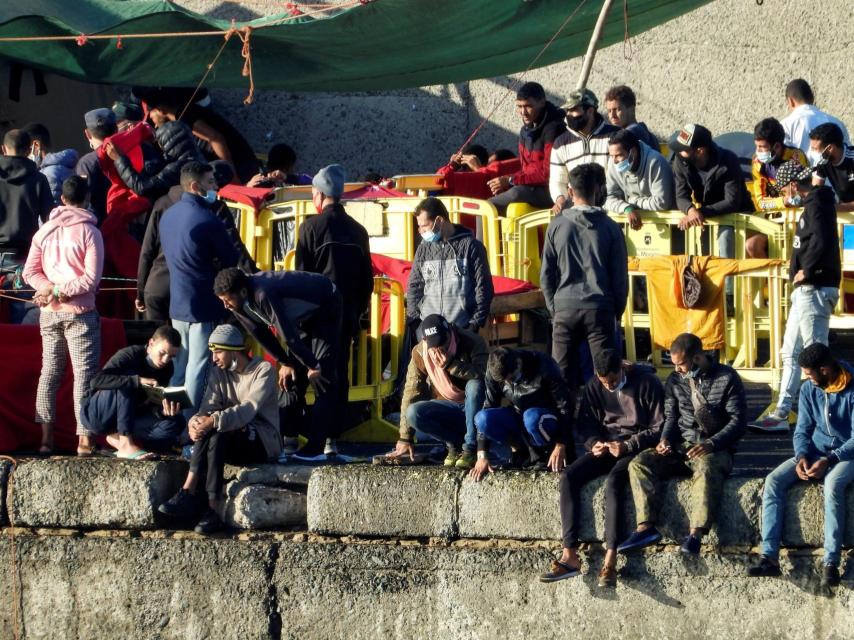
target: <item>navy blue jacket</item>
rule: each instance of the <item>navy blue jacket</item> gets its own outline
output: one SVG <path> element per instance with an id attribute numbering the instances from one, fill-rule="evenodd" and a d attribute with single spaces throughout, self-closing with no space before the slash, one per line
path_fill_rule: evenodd
<path id="1" fill-rule="evenodd" d="M 827 457 L 834 464 L 840 461 L 854 461 L 854 382 L 849 383 L 842 391 L 835 393 L 828 393 L 811 382 L 805 380 L 800 389 L 798 418 L 793 440 L 796 459 L 805 458 L 812 463 L 817 455 Z M 839 361 L 839 365 L 854 375 L 854 370 L 847 362 Z"/>
<path id="2" fill-rule="evenodd" d="M 170 278 L 170 319 L 190 322 L 217 322 L 224 317 L 224 308 L 221 302 L 213 293 L 213 282 L 218 270 L 236 265 L 239 257 L 222 221 L 217 218 L 203 198 L 185 191 L 179 201 L 166 211 L 160 223 L 160 239 Z"/>

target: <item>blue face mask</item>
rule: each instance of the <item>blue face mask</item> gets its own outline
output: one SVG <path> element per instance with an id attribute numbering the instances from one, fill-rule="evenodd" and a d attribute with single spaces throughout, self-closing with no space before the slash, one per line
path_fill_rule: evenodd
<path id="1" fill-rule="evenodd" d="M 212 204 L 216 202 L 217 198 L 217 190 L 209 189 L 204 197 L 204 199 L 207 203 Z"/>
<path id="2" fill-rule="evenodd" d="M 793 197 L 789 199 L 789 204 L 794 207 L 798 207 L 802 206 L 802 198 L 800 194 L 798 194 Z"/>
<path id="3" fill-rule="evenodd" d="M 428 242 L 436 242 L 441 239 L 441 235 L 435 228 L 435 222 L 434 224 L 434 228 L 429 231 L 421 233 L 420 235 L 423 241 Z"/>
<path id="4" fill-rule="evenodd" d="M 632 163 L 628 154 L 624 159 L 624 160 L 618 163 L 615 163 L 616 170 L 620 173 L 624 173 L 628 171 L 631 167 Z"/>
<path id="5" fill-rule="evenodd" d="M 773 157 L 772 152 L 768 151 L 761 152 L 757 152 L 756 155 L 757 159 L 762 163 L 767 163 L 771 161 Z"/>
<path id="6" fill-rule="evenodd" d="M 700 368 L 696 365 L 693 369 L 683 374 L 681 374 L 684 379 L 693 379 L 698 376 L 700 372 Z"/>
<path id="7" fill-rule="evenodd" d="M 612 393 L 616 393 L 620 391 L 625 386 L 627 378 L 626 378 L 625 374 L 624 374 L 620 382 L 612 389 L 607 389 Z"/>

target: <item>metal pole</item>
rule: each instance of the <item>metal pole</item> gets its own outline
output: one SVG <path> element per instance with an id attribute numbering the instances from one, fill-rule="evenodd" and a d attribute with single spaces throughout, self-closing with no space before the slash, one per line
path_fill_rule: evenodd
<path id="1" fill-rule="evenodd" d="M 592 33 L 588 48 L 583 60 L 583 64 L 576 90 L 583 90 L 586 86 L 592 67 L 595 56 L 597 44 L 599 42 L 606 18 L 613 3 L 613 0 L 605 0 Z"/>

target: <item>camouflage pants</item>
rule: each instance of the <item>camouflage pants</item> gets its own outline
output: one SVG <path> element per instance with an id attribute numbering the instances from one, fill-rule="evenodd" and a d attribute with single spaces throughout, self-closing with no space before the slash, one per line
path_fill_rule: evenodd
<path id="1" fill-rule="evenodd" d="M 654 523 L 657 510 L 658 481 L 678 476 L 691 476 L 692 483 L 688 508 L 690 528 L 710 529 L 715 520 L 720 502 L 724 483 L 732 468 L 733 458 L 729 451 L 714 452 L 688 461 L 684 454 L 692 445 L 683 443 L 674 449 L 675 453 L 668 455 L 660 455 L 653 449 L 649 449 L 636 456 L 629 466 L 629 477 L 638 523 L 646 522 Z"/>

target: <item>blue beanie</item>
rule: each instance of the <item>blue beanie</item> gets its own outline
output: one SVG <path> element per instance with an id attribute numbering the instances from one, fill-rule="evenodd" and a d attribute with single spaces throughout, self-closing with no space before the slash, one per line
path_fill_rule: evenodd
<path id="1" fill-rule="evenodd" d="M 343 194 L 346 177 L 346 172 L 343 166 L 336 164 L 332 164 L 320 170 L 314 177 L 312 181 L 312 186 L 325 195 L 332 197 L 339 197 Z"/>

